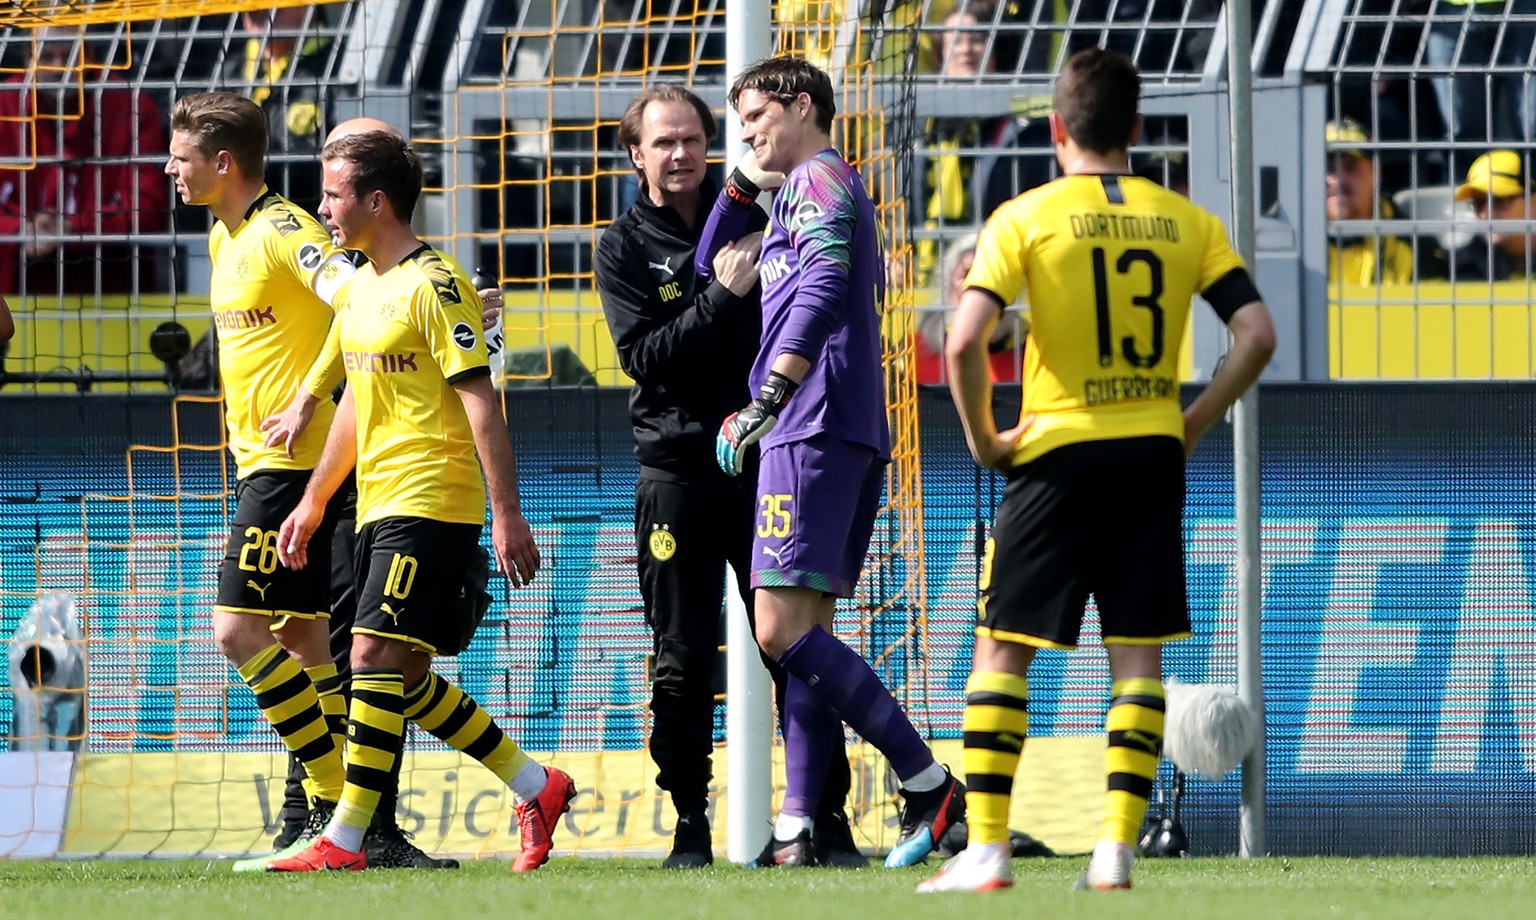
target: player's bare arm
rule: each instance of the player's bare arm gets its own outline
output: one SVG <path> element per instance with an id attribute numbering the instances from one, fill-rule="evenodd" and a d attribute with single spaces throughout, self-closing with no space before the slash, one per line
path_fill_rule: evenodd
<path id="1" fill-rule="evenodd" d="M 301 386 L 297 388 L 282 411 L 263 419 L 259 429 L 265 433 L 264 446 L 270 448 L 282 443 L 288 456 L 292 458 L 294 444 L 307 427 L 320 400 L 325 398 L 344 376 L 342 365 L 338 323 L 333 322 L 319 353 L 315 356 Z M 347 252 L 338 248 L 331 248 L 329 254 L 308 273 L 304 283 L 325 303 L 335 309 L 341 292 L 356 274 L 356 266 Z"/>
<path id="2" fill-rule="evenodd" d="M 488 376 L 478 376 L 453 384 L 465 408 L 486 483 L 492 518 L 492 543 L 499 566 L 517 588 L 529 584 L 538 570 L 542 560 L 529 526 L 521 511 L 515 459 L 508 432 L 495 391 Z"/>
<path id="3" fill-rule="evenodd" d="M 280 527 L 278 545 L 280 562 L 289 569 L 303 569 L 307 564 L 307 550 L 310 539 L 321 523 L 327 503 L 344 482 L 356 463 L 356 418 L 352 392 L 348 388 L 340 401 L 320 460 L 309 480 L 302 498 Z"/>
<path id="4" fill-rule="evenodd" d="M 1001 433 L 997 430 L 991 407 L 992 387 L 989 371 L 988 344 L 1002 314 L 1003 306 L 993 295 L 978 288 L 970 288 L 962 293 L 946 343 L 945 354 L 952 398 L 960 416 L 970 452 L 979 465 L 1004 472 L 1009 468 L 1015 446 L 1032 421 L 1032 416 L 1026 418 L 1017 426 Z"/>
<path id="5" fill-rule="evenodd" d="M 1262 301 L 1254 301 L 1238 309 L 1226 322 L 1234 342 L 1208 384 L 1184 412 L 1186 453 L 1192 450 L 1197 441 L 1259 378 L 1263 370 L 1267 366 L 1276 346 L 1276 335 L 1270 312 Z"/>

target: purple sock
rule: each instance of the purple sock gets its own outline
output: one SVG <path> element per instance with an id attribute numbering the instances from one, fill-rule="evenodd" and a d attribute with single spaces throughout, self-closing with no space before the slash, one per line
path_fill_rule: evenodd
<path id="1" fill-rule="evenodd" d="M 931 752 L 877 675 L 862 657 L 818 625 L 788 648 L 779 659 L 786 671 L 803 682 L 846 723 L 884 755 L 903 783 L 935 762 Z"/>
<path id="2" fill-rule="evenodd" d="M 816 816 L 832 755 L 843 744 L 842 721 L 807 684 L 792 675 L 786 677 L 784 725 L 786 768 L 786 792 L 781 813 L 797 816 Z"/>

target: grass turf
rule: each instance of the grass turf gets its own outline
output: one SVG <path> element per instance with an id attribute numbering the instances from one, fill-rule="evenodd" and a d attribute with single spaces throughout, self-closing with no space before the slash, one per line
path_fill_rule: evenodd
<path id="1" fill-rule="evenodd" d="M 1071 892 L 1070 887 L 1084 863 L 1078 858 L 1017 860 L 1015 889 L 982 895 L 916 895 L 912 888 L 936 869 L 936 864 L 904 870 L 752 870 L 723 865 L 697 872 L 670 872 L 654 861 L 566 858 L 527 876 L 511 876 L 501 861 L 474 862 L 457 871 L 398 870 L 318 875 L 236 875 L 221 861 L 0 861 L 0 918 L 11 920 L 150 920 L 208 918 L 350 917 L 365 920 L 450 920 L 481 916 L 634 920 L 702 918 L 734 920 L 790 920 L 878 918 L 882 920 L 1011 917 L 1110 920 L 1247 920 L 1251 918 L 1354 920 L 1421 920 L 1425 917 L 1511 917 L 1527 915 L 1536 891 L 1536 876 L 1531 859 L 1207 859 L 1140 861 L 1132 892 Z"/>

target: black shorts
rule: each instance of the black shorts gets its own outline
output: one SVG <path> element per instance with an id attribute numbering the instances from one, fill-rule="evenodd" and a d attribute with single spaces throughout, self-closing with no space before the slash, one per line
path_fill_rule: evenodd
<path id="1" fill-rule="evenodd" d="M 338 515 L 339 502 L 332 501 L 308 547 L 308 563 L 303 570 L 289 570 L 278 561 L 278 532 L 283 521 L 297 505 L 310 478 L 310 471 L 257 471 L 236 484 L 236 510 L 220 572 L 215 611 L 311 619 L 328 617 L 330 608 L 331 542 Z"/>
<path id="2" fill-rule="evenodd" d="M 368 522 L 358 533 L 355 562 L 358 591 L 353 632 L 401 640 L 430 653 L 453 648 L 460 641 L 464 628 L 460 599 L 484 525 L 446 522 L 410 517 L 390 517 Z"/>
<path id="3" fill-rule="evenodd" d="M 1183 446 L 1173 437 L 1144 437 L 1073 443 L 1053 450 L 1019 468 L 1010 478 L 986 548 L 977 635 L 1044 648 L 1075 648 L 1089 595 L 1095 599 L 1105 644 L 1159 644 L 1191 635 L 1185 579 L 1182 521 L 1185 490 Z"/>

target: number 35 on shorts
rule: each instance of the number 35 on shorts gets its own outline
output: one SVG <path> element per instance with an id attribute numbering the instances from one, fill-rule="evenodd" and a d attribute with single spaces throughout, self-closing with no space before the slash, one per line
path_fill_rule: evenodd
<path id="1" fill-rule="evenodd" d="M 760 517 L 756 532 L 757 536 L 763 538 L 775 537 L 782 538 L 791 535 L 793 520 L 791 514 L 793 496 L 789 494 L 764 494 L 759 497 Z"/>

